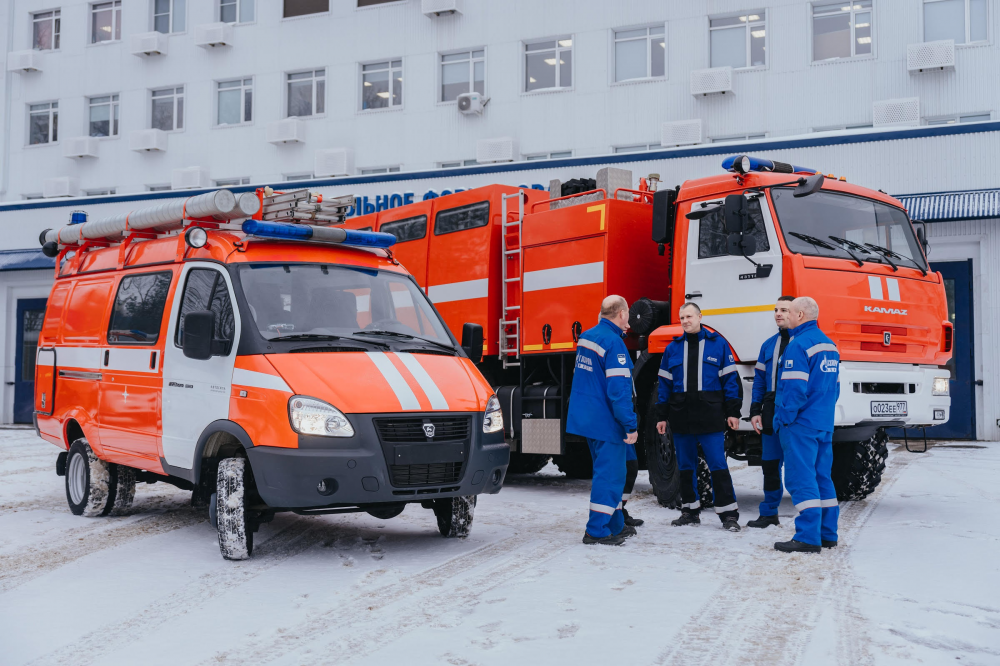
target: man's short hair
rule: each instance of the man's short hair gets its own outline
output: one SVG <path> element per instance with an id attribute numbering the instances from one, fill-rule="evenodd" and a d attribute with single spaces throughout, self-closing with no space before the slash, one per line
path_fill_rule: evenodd
<path id="1" fill-rule="evenodd" d="M 793 303 L 793 308 L 803 313 L 807 321 L 810 321 L 818 319 L 819 313 L 819 307 L 817 302 L 810 297 L 798 297 Z"/>
<path id="2" fill-rule="evenodd" d="M 776 300 L 779 302 L 787 301 L 790 302 L 794 301 L 796 297 L 788 295 L 782 295 Z"/>
<path id="3" fill-rule="evenodd" d="M 701 313 L 701 309 L 696 303 L 692 302 L 686 302 L 679 308 L 679 312 L 683 310 L 684 308 L 689 307 L 693 307 L 699 315 Z"/>
<path id="4" fill-rule="evenodd" d="M 617 317 L 621 311 L 628 311 L 628 306 L 627 302 L 622 296 L 616 295 L 610 295 L 602 301 L 600 316 L 609 319 L 613 319 Z"/>

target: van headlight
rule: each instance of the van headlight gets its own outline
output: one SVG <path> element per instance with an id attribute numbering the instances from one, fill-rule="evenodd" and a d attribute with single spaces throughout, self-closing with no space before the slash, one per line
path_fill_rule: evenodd
<path id="1" fill-rule="evenodd" d="M 932 390 L 932 396 L 946 396 L 950 394 L 950 379 L 945 377 L 935 377 L 933 381 Z"/>
<path id="2" fill-rule="evenodd" d="M 346 416 L 338 409 L 327 403 L 313 398 L 302 396 L 293 396 L 289 401 L 289 417 L 292 429 L 301 434 L 334 437 L 352 437 L 355 433 L 353 428 Z"/>
<path id="3" fill-rule="evenodd" d="M 498 398 L 493 394 L 488 400 L 485 412 L 483 424 L 483 433 L 492 433 L 502 431 L 504 427 L 501 407 Z"/>

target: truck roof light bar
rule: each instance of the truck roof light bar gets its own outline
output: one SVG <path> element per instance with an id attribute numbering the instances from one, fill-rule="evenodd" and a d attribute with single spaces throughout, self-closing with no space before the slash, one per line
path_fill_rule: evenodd
<path id="1" fill-rule="evenodd" d="M 395 244 L 396 237 L 387 233 L 354 230 L 337 227 L 326 227 L 302 224 L 294 224 L 282 222 L 260 221 L 251 219 L 242 223 L 242 230 L 245 234 L 263 238 L 303 241 L 313 241 L 371 248 L 388 248 Z"/>
<path id="2" fill-rule="evenodd" d="M 787 163 L 752 157 L 745 155 L 737 155 L 728 158 L 722 162 L 722 169 L 744 175 L 752 171 L 797 174 L 817 174 L 816 170 L 804 167 L 795 166 Z"/>

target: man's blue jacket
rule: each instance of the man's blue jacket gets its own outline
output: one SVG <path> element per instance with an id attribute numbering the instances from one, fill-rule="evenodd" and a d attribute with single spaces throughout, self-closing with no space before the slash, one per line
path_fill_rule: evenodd
<path id="1" fill-rule="evenodd" d="M 719 334 L 702 327 L 698 334 L 676 336 L 663 353 L 659 371 L 658 418 L 669 420 L 671 429 L 678 434 L 700 434 L 725 431 L 727 417 L 740 417 L 743 395 L 736 364 L 727 341 Z M 689 365 L 690 358 L 696 358 L 697 368 Z"/>
<path id="2" fill-rule="evenodd" d="M 598 325 L 582 333 L 577 344 L 577 352 L 568 412 L 566 432 L 597 440 L 624 443 L 627 434 L 637 430 L 637 420 L 633 406 L 632 358 L 622 339 L 623 331 L 609 320 L 602 318 Z"/>
<path id="3" fill-rule="evenodd" d="M 780 375 L 778 381 L 774 422 L 775 430 L 793 424 L 804 426 L 816 430 L 830 432 L 834 431 L 835 406 L 839 396 L 839 353 L 836 346 L 819 328 L 816 321 L 808 321 L 789 331 L 791 338 L 782 358 Z"/>
<path id="4" fill-rule="evenodd" d="M 777 378 L 780 371 L 779 363 L 782 333 L 784 333 L 787 347 L 787 340 L 790 336 L 787 330 L 780 331 L 765 341 L 761 347 L 755 368 L 750 409 L 750 417 L 761 415 L 762 419 L 763 432 L 768 435 L 773 434 L 773 420 Z"/>

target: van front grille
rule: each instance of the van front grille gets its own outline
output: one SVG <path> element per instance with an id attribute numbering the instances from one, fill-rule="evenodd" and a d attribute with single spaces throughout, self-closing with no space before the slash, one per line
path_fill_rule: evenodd
<path id="1" fill-rule="evenodd" d="M 381 440 L 386 443 L 404 443 L 411 442 L 415 443 L 457 441 L 466 440 L 469 436 L 471 428 L 471 416 L 458 416 L 456 417 L 377 418 L 373 420 Z M 427 437 L 424 428 L 424 424 L 430 424 L 434 426 L 434 437 Z"/>
<path id="2" fill-rule="evenodd" d="M 447 463 L 418 464 L 408 465 L 390 465 L 391 482 L 394 487 L 433 485 L 453 484 L 458 482 L 461 478 L 462 466 L 461 462 Z"/>

